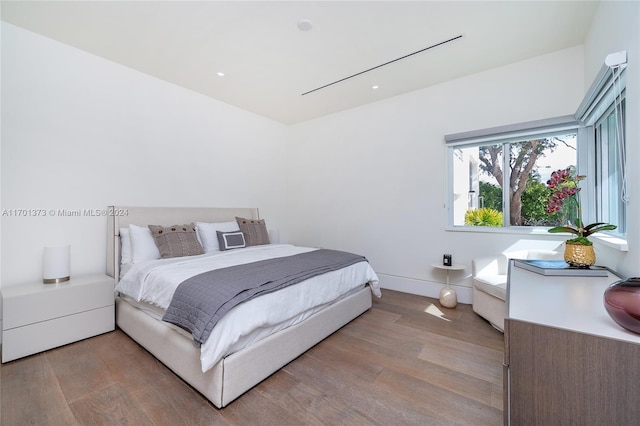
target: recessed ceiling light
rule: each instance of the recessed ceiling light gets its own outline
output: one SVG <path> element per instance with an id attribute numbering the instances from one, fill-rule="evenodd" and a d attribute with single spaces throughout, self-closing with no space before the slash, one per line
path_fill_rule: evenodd
<path id="1" fill-rule="evenodd" d="M 308 31 L 312 29 L 313 25 L 311 21 L 307 19 L 302 19 L 297 22 L 297 27 L 302 31 Z"/>
<path id="2" fill-rule="evenodd" d="M 373 85 L 372 88 L 373 89 L 375 90 L 379 88 L 379 86 L 377 85 Z"/>
<path id="3" fill-rule="evenodd" d="M 221 77 L 223 77 L 225 75 L 224 72 L 217 72 L 217 75 Z"/>

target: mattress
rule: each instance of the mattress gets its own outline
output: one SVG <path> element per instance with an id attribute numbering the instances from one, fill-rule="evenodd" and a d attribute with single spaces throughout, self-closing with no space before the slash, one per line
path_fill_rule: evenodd
<path id="1" fill-rule="evenodd" d="M 380 292 L 377 275 L 366 261 L 342 269 L 317 276 L 295 285 L 251 299 L 237 306 L 221 319 L 213 330 L 208 340 L 202 345 L 200 359 L 203 373 L 213 367 L 219 360 L 276 332 L 301 322 L 327 306 L 352 294 L 368 283 L 373 294 L 379 296 Z M 276 257 L 283 257 L 315 249 L 282 244 L 250 247 L 243 249 L 184 258 L 156 260 L 132 265 L 116 287 L 124 300 L 140 309 L 148 315 L 160 321 L 175 289 L 182 281 L 203 271 Z M 189 332 L 163 322 L 167 326 L 191 339 Z"/>

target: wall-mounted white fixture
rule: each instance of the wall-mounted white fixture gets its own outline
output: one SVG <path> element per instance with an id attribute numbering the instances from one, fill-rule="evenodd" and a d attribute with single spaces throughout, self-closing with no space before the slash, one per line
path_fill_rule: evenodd
<path id="1" fill-rule="evenodd" d="M 70 279 L 70 245 L 60 246 L 44 247 L 43 260 L 43 283 L 48 284 L 55 284 L 67 281 Z"/>
<path id="2" fill-rule="evenodd" d="M 610 67 L 618 66 L 627 63 L 627 55 L 626 51 L 620 51 L 608 55 L 605 59 L 605 64 Z"/>

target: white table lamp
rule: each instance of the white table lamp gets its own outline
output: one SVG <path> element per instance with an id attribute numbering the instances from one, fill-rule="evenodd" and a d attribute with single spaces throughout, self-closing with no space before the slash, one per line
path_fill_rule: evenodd
<path id="1" fill-rule="evenodd" d="M 43 283 L 48 284 L 55 284 L 67 281 L 70 279 L 70 245 L 65 246 L 45 247 L 43 257 Z"/>

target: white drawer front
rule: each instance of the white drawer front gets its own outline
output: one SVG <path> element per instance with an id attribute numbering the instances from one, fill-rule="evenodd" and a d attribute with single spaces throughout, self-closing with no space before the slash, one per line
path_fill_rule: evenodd
<path id="1" fill-rule="evenodd" d="M 3 292 L 3 329 L 6 330 L 70 315 L 111 305 L 113 312 L 114 298 L 113 279 L 72 279 L 70 282 L 56 285 L 46 285 L 42 284 L 9 289 Z M 15 290 L 13 294 L 9 290 Z"/>
<path id="2" fill-rule="evenodd" d="M 114 330 L 114 306 L 108 306 L 103 308 L 96 309 L 12 329 L 3 331 L 2 348 L 2 363 L 60 346 L 100 334 Z"/>

